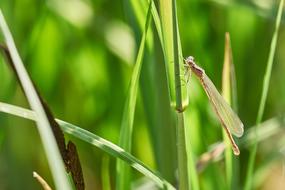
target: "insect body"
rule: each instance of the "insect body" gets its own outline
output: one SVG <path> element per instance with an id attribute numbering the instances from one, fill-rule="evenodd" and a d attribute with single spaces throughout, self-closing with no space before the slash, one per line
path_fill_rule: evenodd
<path id="1" fill-rule="evenodd" d="M 236 135 L 234 136 L 240 137 L 242 136 L 244 131 L 243 126 L 243 124 L 237 115 L 227 103 L 217 90 L 215 86 L 206 74 L 204 70 L 202 68 L 195 64 L 194 59 L 191 55 L 189 57 L 185 59 L 186 67 L 190 68 L 193 73 L 198 77 L 216 113 L 231 142 L 233 151 L 235 155 L 239 155 L 240 153 L 238 146 L 235 143 L 233 139 L 231 134 Z"/>

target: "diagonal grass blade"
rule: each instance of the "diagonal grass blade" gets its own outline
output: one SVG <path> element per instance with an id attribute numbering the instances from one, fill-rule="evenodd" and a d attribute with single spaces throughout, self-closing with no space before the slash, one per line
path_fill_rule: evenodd
<path id="1" fill-rule="evenodd" d="M 157 173 L 153 171 L 149 168 L 143 163 L 135 157 L 120 147 L 114 144 L 109 141 L 98 136 L 90 132 L 79 127 L 64 121 L 57 119 L 56 120 L 64 132 L 72 135 L 92 145 L 97 147 L 107 153 L 124 161 L 141 173 L 146 176 L 153 180 L 160 188 L 165 188 L 171 190 L 176 189 L 168 182 Z M 24 108 L 0 102 L 0 112 L 2 112 L 32 120 L 36 120 L 36 116 L 35 112 Z"/>

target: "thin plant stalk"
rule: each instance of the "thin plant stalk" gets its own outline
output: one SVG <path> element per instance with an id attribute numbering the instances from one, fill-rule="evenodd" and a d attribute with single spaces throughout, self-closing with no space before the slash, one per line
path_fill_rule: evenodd
<path id="1" fill-rule="evenodd" d="M 222 87 L 222 94 L 225 100 L 231 105 L 231 88 L 233 88 L 231 85 L 231 74 L 232 60 L 232 56 L 229 33 L 226 33 L 225 38 L 225 43 L 224 62 L 223 68 Z M 228 188 L 230 189 L 232 183 L 233 171 L 233 157 L 232 152 L 230 147 L 230 143 L 227 137 L 227 135 L 225 131 L 223 131 L 223 137 L 224 141 L 227 145 L 225 151 L 225 157 L 226 173 L 226 177 Z"/>
<path id="2" fill-rule="evenodd" d="M 136 61 L 130 84 L 129 92 L 125 106 L 123 115 L 122 126 L 120 135 L 119 144 L 125 150 L 130 152 L 131 150 L 132 137 L 133 127 L 134 115 L 135 111 L 137 94 L 140 74 L 143 58 L 145 47 L 148 30 L 151 22 L 151 6 L 153 2 L 150 0 L 148 10 L 146 18 L 145 26 L 140 45 Z M 131 178 L 130 173 L 130 169 L 129 165 L 125 164 L 125 163 L 118 159 L 117 162 L 117 172 L 116 189 L 120 190 L 129 189 L 130 187 L 130 182 Z"/>
<path id="3" fill-rule="evenodd" d="M 276 48 L 278 36 L 278 33 L 282 16 L 282 12 L 284 4 L 284 0 L 280 0 L 280 2 L 276 19 L 275 28 L 270 47 L 269 56 L 268 55 L 267 65 L 263 81 L 263 85 L 262 94 L 259 106 L 258 113 L 256 121 L 256 127 L 261 123 L 264 112 L 266 100 L 267 98 L 272 69 L 274 56 Z M 255 142 L 253 146 L 250 151 L 249 162 L 248 168 L 247 170 L 245 186 L 245 190 L 249 190 L 252 189 L 253 178 L 253 174 L 255 159 L 257 151 L 258 145 L 257 139 L 258 139 L 257 131 L 257 127 L 255 129 Z"/>
<path id="4" fill-rule="evenodd" d="M 177 119 L 177 135 L 178 157 L 178 167 L 179 185 L 179 189 L 184 190 L 189 190 L 188 173 L 186 145 L 185 132 L 184 119 L 183 106 L 182 93 L 181 86 L 180 67 L 181 61 L 180 63 L 179 50 L 180 50 L 178 42 L 178 37 L 179 35 L 176 11 L 176 1 L 172 0 L 172 12 L 173 42 L 174 64 L 175 78 L 176 100 Z"/>

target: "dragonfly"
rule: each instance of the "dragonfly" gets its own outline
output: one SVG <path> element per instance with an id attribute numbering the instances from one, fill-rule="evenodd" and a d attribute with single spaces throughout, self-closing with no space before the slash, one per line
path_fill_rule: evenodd
<path id="1" fill-rule="evenodd" d="M 244 126 L 240 119 L 237 115 L 229 105 L 224 99 L 218 91 L 213 83 L 202 68 L 195 64 L 194 57 L 190 56 L 185 59 L 184 58 L 186 68 L 194 73 L 198 78 L 205 91 L 212 106 L 215 112 L 218 117 L 221 124 L 225 130 L 228 137 L 230 141 L 232 146 L 233 152 L 235 155 L 239 155 L 240 151 L 234 140 L 232 136 L 232 134 L 236 136 L 236 137 L 240 137 L 243 135 L 244 131 Z"/>

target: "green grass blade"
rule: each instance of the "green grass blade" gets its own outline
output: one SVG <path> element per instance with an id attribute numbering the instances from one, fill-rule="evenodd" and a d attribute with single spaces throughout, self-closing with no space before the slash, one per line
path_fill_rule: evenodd
<path id="1" fill-rule="evenodd" d="M 160 188 L 164 188 L 172 190 L 175 189 L 172 185 L 165 180 L 157 173 L 153 171 L 149 168 L 142 162 L 120 147 L 90 132 L 79 127 L 61 120 L 56 119 L 63 131 L 88 143 L 117 158 L 119 158 L 127 163 L 132 167 L 146 176 L 153 180 Z M 27 109 L 12 105 L 0 102 L 0 111 L 6 113 L 32 120 L 36 120 L 36 116 L 35 112 Z"/>
<path id="2" fill-rule="evenodd" d="M 222 94 L 225 100 L 231 105 L 231 99 L 232 93 L 231 95 L 232 90 L 231 89 L 233 88 L 231 84 L 232 84 L 231 78 L 231 67 L 233 67 L 232 60 L 232 53 L 229 33 L 226 33 L 225 38 L 225 43 L 224 62 L 223 68 L 222 87 Z M 230 142 L 225 131 L 223 129 L 223 139 L 227 146 L 226 145 L 225 154 L 226 176 L 227 184 L 229 189 L 231 189 L 233 176 L 233 156 Z"/>
<path id="3" fill-rule="evenodd" d="M 170 89 L 170 92 L 171 102 L 175 102 L 175 88 L 174 69 L 173 65 L 174 59 L 174 55 L 173 51 L 174 49 L 173 44 L 173 40 L 172 11 L 172 1 L 170 0 L 160 0 L 159 5 L 160 5 L 161 25 L 162 35 L 165 54 L 165 63 L 167 71 L 168 80 Z"/>
<path id="4" fill-rule="evenodd" d="M 131 0 L 130 3 L 132 7 L 134 13 L 139 24 L 141 28 L 143 28 L 145 23 L 144 24 L 145 15 L 141 12 L 147 11 L 148 6 L 151 0 L 146 0 L 141 2 L 136 0 Z M 161 23 L 157 9 L 155 3 L 152 3 L 151 8 L 152 17 L 156 28 L 160 43 L 161 43 L 162 48 L 164 47 L 163 43 L 161 27 Z M 140 4 L 143 4 L 144 10 L 142 10 L 142 5 Z M 147 43 L 151 43 L 153 42 L 149 42 Z M 129 2 L 130 1 L 126 2 L 129 3 Z"/>
<path id="5" fill-rule="evenodd" d="M 161 45 L 163 49 L 163 52 L 165 52 L 164 47 L 163 39 L 162 34 L 161 23 L 158 13 L 157 9 L 154 3 L 152 3 L 152 14 L 154 22 L 159 38 Z"/>
<path id="6" fill-rule="evenodd" d="M 147 7 L 144 9 L 146 10 L 151 0 L 146 0 L 141 2 L 136 0 L 131 0 L 130 2 L 132 6 L 133 11 L 140 26 L 142 29 L 144 26 L 144 15 L 141 13 L 145 11 L 140 9 L 142 9 L 142 5 L 141 5 L 143 2 L 143 7 Z M 159 39 L 161 46 L 164 53 L 164 44 L 162 34 L 161 23 L 157 9 L 155 3 L 152 3 L 151 6 L 151 10 L 152 16 Z M 148 41 L 148 43 L 153 43 L 149 41 Z"/>
<path id="7" fill-rule="evenodd" d="M 166 72 L 165 65 L 163 61 L 164 53 L 164 45 L 162 39 L 160 19 L 155 5 L 153 2 L 151 11 L 156 30 L 148 34 L 146 51 L 144 58 L 147 63 L 143 65 L 140 78 L 140 89 L 144 107 L 144 112 L 148 122 L 148 127 L 153 145 L 153 150 L 158 171 L 170 182 L 175 183 L 176 179 L 175 174 L 176 168 L 176 150 L 174 120 L 172 113 L 172 109 L 170 105 L 169 89 Z M 144 16 L 147 12 L 149 0 L 141 1 L 133 0 L 131 1 L 125 0 L 128 15 L 135 15 L 139 27 L 135 23 L 133 28 L 138 28 L 143 31 L 145 16 Z M 169 144 L 171 146 L 165 146 L 165 144 Z M 131 3 L 132 7 L 127 6 Z M 129 18 L 129 20 L 133 20 L 133 18 Z M 139 29 L 135 29 L 136 32 Z"/>
<path id="8" fill-rule="evenodd" d="M 262 119 L 265 107 L 269 86 L 274 56 L 276 48 L 278 35 L 279 28 L 282 16 L 282 12 L 284 3 L 284 0 L 280 0 L 280 2 L 276 19 L 275 28 L 270 47 L 269 58 L 268 56 L 266 71 L 264 76 L 262 94 L 259 106 L 256 122 L 257 127 L 260 123 Z M 250 151 L 249 162 L 248 168 L 247 171 L 245 187 L 245 190 L 250 190 L 252 187 L 253 174 L 255 158 L 256 156 L 258 144 L 256 140 L 253 146 Z M 256 139 L 258 138 L 257 136 L 257 132 L 255 132 Z"/>
<path id="9" fill-rule="evenodd" d="M 183 100 L 181 86 L 180 68 L 181 62 L 180 55 L 182 55 L 181 50 L 178 27 L 176 11 L 176 1 L 166 0 L 159 0 L 160 7 L 161 21 L 163 38 L 165 49 L 165 60 L 168 73 L 171 98 L 172 101 L 176 98 L 177 119 L 176 125 L 177 135 L 178 164 L 178 171 L 179 187 L 181 190 L 185 190 L 189 189 L 187 159 L 186 145 L 185 136 L 184 115 L 182 111 L 183 109 Z M 193 180 L 195 177 L 193 175 Z"/>
<path id="10" fill-rule="evenodd" d="M 127 151 L 131 152 L 132 134 L 135 109 L 137 95 L 139 80 L 140 73 L 144 52 L 146 42 L 147 34 L 151 19 L 151 7 L 152 1 L 150 1 L 148 12 L 147 14 L 145 26 L 140 45 L 134 69 L 131 80 L 127 99 L 124 110 L 120 136 L 119 143 L 120 146 Z M 129 166 L 120 160 L 117 160 L 117 170 L 116 189 L 121 190 L 130 189 L 130 170 Z"/>
<path id="11" fill-rule="evenodd" d="M 102 189 L 105 190 L 111 190 L 111 186 L 110 175 L 109 169 L 110 161 L 109 156 L 104 156 L 102 159 L 102 166 L 101 170 L 102 182 Z"/>
<path id="12" fill-rule="evenodd" d="M 14 64 L 15 69 L 22 85 L 26 96 L 31 107 L 35 112 L 37 116 L 36 122 L 38 127 L 39 132 L 47 158 L 52 175 L 55 183 L 56 189 L 68 190 L 72 188 L 68 180 L 65 170 L 64 165 L 57 146 L 55 138 L 52 132 L 51 127 L 44 110 L 39 99 L 27 72 L 16 48 L 14 41 L 6 23 L 3 15 L 0 9 L 0 27 L 4 37 L 8 50 L 10 51 L 12 60 Z"/>
<path id="13" fill-rule="evenodd" d="M 176 100 L 176 109 L 178 110 L 177 115 L 177 135 L 178 157 L 178 168 L 179 184 L 179 188 L 182 190 L 187 190 L 189 189 L 188 174 L 188 165 L 187 167 L 188 162 L 187 157 L 186 140 L 184 120 L 184 112 L 180 113 L 180 111 L 184 109 L 183 106 L 182 90 L 181 85 L 180 69 L 181 62 L 180 56 L 178 55 L 182 55 L 180 46 L 181 47 L 180 43 L 179 34 L 177 18 L 176 9 L 176 0 L 172 0 L 172 18 L 173 38 L 173 42 L 174 64 L 175 78 Z"/>

